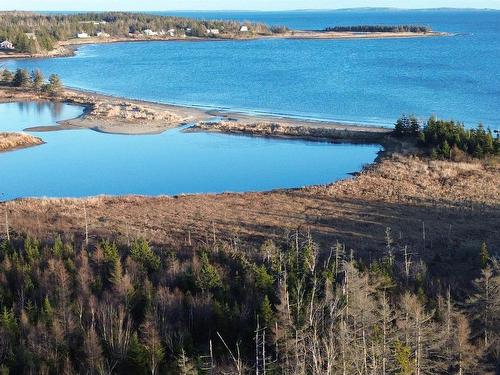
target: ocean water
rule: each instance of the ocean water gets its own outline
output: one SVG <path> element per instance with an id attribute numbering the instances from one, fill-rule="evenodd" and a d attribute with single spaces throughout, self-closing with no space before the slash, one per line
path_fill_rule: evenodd
<path id="1" fill-rule="evenodd" d="M 258 191 L 325 183 L 348 177 L 349 173 L 359 170 L 363 164 L 372 162 L 381 147 L 376 145 L 356 145 L 269 139 L 252 137 L 201 133 L 185 133 L 178 129 L 173 129 L 157 135 L 132 136 L 105 134 L 86 129 L 31 133 L 43 139 L 47 144 L 0 154 L 0 201 L 24 197 L 78 197 L 105 194 L 116 195 L 127 194 L 160 195 L 166 194 Z M 32 126 L 52 124 L 56 121 L 76 117 L 82 113 L 82 108 L 65 104 L 58 106 L 36 103 L 0 103 L 0 131 L 19 131 Z"/>
<path id="2" fill-rule="evenodd" d="M 246 20 L 301 29 L 322 29 L 327 26 L 355 24 L 427 24 L 437 31 L 452 32 L 454 36 L 393 40 L 266 40 L 244 41 L 121 43 L 110 45 L 89 45 L 80 48 L 74 57 L 53 59 L 12 61 L 6 63 L 9 67 L 40 68 L 47 74 L 58 73 L 67 85 L 115 95 L 179 104 L 203 106 L 248 112 L 391 126 L 401 113 L 414 114 L 424 119 L 431 115 L 463 121 L 470 127 L 480 122 L 497 129 L 500 122 L 500 11 L 450 10 L 420 11 L 385 10 L 349 11 L 257 12 L 179 12 L 161 13 L 208 19 L 229 19 Z"/>

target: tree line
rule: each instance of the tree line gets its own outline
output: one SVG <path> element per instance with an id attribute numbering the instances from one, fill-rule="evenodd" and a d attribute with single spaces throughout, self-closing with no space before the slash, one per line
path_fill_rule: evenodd
<path id="1" fill-rule="evenodd" d="M 339 26 L 329 27 L 325 28 L 325 31 L 340 32 L 376 32 L 397 33 L 402 32 L 423 33 L 427 33 L 432 32 L 432 28 L 430 26 L 418 25 L 356 25 L 354 26 Z"/>
<path id="2" fill-rule="evenodd" d="M 130 33 L 141 32 L 147 29 L 155 31 L 174 29 L 179 33 L 186 33 L 186 36 L 207 37 L 207 29 L 218 29 L 223 36 L 230 37 L 239 32 L 242 23 L 237 21 L 215 20 L 198 20 L 181 17 L 153 15 L 142 13 L 110 12 L 57 15 L 47 15 L 25 12 L 0 12 L 0 40 L 9 40 L 13 43 L 18 51 L 31 53 L 49 51 L 54 47 L 56 42 L 76 37 L 76 34 L 84 32 L 94 36 L 98 31 L 108 33 L 111 37 L 128 37 Z M 269 27 L 261 23 L 246 23 L 250 33 L 259 34 L 269 34 L 274 33 Z M 35 34 L 31 37 L 26 34 Z M 276 31 L 281 32 L 278 27 Z"/>
<path id="3" fill-rule="evenodd" d="M 38 92 L 49 93 L 47 94 L 56 95 L 62 91 L 63 84 L 60 78 L 57 74 L 51 74 L 46 82 L 42 71 L 38 69 L 34 70 L 30 73 L 28 70 L 19 68 L 14 72 L 7 69 L 0 70 L 0 84 L 6 86 L 16 87 L 31 88 Z"/>
<path id="4" fill-rule="evenodd" d="M 185 246 L 176 250 L 153 245 L 143 239 L 119 241 L 64 239 L 57 235 L 53 240 L 40 241 L 29 236 L 10 234 L 0 242 L 0 373 L 74 374 L 172 374 L 402 374 L 493 374 L 500 370 L 500 268 L 498 259 L 491 255 L 485 242 L 472 253 L 446 257 L 444 252 L 431 263 L 425 263 L 415 250 L 398 242 L 387 228 L 385 246 L 375 260 L 358 259 L 340 243 L 324 248 L 314 243 L 310 235 L 296 232 L 278 243 L 268 240 L 261 245 L 239 248 L 237 243 L 215 240 L 211 243 Z M 444 264 L 457 262 L 460 257 L 468 269 L 460 283 L 451 285 L 451 273 L 436 271 Z"/>
<path id="5" fill-rule="evenodd" d="M 426 148 L 431 156 L 435 158 L 440 157 L 449 159 L 460 160 L 467 156 L 479 158 L 500 154 L 500 138 L 498 132 L 494 135 L 490 128 L 486 129 L 480 123 L 476 128 L 466 129 L 463 123 L 452 121 L 441 120 L 431 116 L 424 125 L 414 116 L 408 116 L 404 115 L 397 120 L 393 133 L 396 137 L 412 139 L 416 140 L 421 146 Z"/>

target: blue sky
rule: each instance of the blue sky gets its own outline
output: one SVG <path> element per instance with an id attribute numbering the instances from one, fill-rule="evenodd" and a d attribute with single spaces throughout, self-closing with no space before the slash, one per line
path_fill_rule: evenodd
<path id="1" fill-rule="evenodd" d="M 221 10 L 225 9 L 238 10 L 275 10 L 298 9 L 329 9 L 359 7 L 383 7 L 416 8 L 455 7 L 462 8 L 491 8 L 500 9 L 500 0 L 250 0 L 172 0 L 168 1 L 148 0 L 82 0 L 78 1 L 56 0 L 0 0 L 0 10 L 10 10 L 14 9 L 23 10 Z"/>

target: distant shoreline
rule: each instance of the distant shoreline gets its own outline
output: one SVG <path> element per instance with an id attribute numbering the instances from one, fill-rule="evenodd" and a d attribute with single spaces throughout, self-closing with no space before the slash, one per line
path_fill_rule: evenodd
<path id="1" fill-rule="evenodd" d="M 254 35 L 234 37 L 221 37 L 213 38 L 191 37 L 147 38 L 115 37 L 103 38 L 93 37 L 81 39 L 71 39 L 58 42 L 56 47 L 52 51 L 40 53 L 31 54 L 23 52 L 12 52 L 0 51 L 0 60 L 19 59 L 51 58 L 60 57 L 69 57 L 74 55 L 79 46 L 96 44 L 97 45 L 117 43 L 154 42 L 206 42 L 229 41 L 249 41 L 267 39 L 311 40 L 339 40 L 366 39 L 370 40 L 377 39 L 404 39 L 434 37 L 452 36 L 454 34 L 443 32 L 429 32 L 425 33 L 409 32 L 346 32 L 303 30 L 294 30 L 286 33 L 267 35 Z"/>

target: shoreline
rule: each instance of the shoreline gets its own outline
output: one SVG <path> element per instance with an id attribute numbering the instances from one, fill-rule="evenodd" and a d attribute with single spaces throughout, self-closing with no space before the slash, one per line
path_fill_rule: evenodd
<path id="1" fill-rule="evenodd" d="M 11 59 L 41 59 L 46 58 L 69 57 L 74 56 L 79 46 L 90 45 L 98 45 L 120 43 L 149 42 L 205 42 L 228 41 L 252 41 L 266 39 L 313 40 L 350 40 L 354 39 L 358 40 L 389 39 L 403 39 L 452 36 L 452 33 L 434 31 L 427 33 L 401 32 L 368 32 L 364 33 L 356 32 L 342 32 L 326 31 L 304 30 L 294 30 L 289 32 L 280 34 L 260 35 L 253 35 L 233 37 L 189 37 L 183 38 L 179 37 L 159 38 L 143 37 L 145 38 L 116 37 L 102 38 L 94 37 L 82 39 L 70 39 L 58 42 L 55 48 L 51 51 L 40 53 L 31 54 L 23 52 L 0 52 L 0 61 Z"/>
<path id="2" fill-rule="evenodd" d="M 56 97 L 48 97 L 27 89 L 20 89 L 9 87 L 0 87 L 0 102 L 27 101 L 55 101 L 83 106 L 83 112 L 79 117 L 60 121 L 55 125 L 29 127 L 26 131 L 51 131 L 87 128 L 96 131 L 114 134 L 138 135 L 145 134 L 157 134 L 173 128 L 190 125 L 184 132 L 202 131 L 267 137 L 336 142 L 379 144 L 386 142 L 393 129 L 385 127 L 350 124 L 331 121 L 322 121 L 292 118 L 284 116 L 256 115 L 213 109 L 205 109 L 194 107 L 175 105 L 137 99 L 131 99 L 72 88 L 65 88 L 63 93 Z M 277 125 L 282 132 L 268 131 L 269 127 L 275 129 Z M 256 124 L 262 127 L 263 131 L 255 131 Z"/>
<path id="3" fill-rule="evenodd" d="M 89 237 L 94 238 L 115 234 L 119 240 L 129 235 L 146 238 L 159 245 L 176 246 L 184 243 L 189 236 L 194 242 L 205 243 L 207 233 L 216 233 L 218 238 L 232 241 L 236 238 L 244 242 L 260 243 L 269 238 L 279 240 L 296 231 L 309 232 L 319 243 L 332 244 L 338 241 L 366 255 L 384 248 L 386 228 L 391 228 L 394 233 L 404 233 L 406 245 L 419 247 L 423 256 L 433 257 L 432 248 L 421 249 L 422 221 L 428 229 L 427 235 L 436 245 L 440 242 L 447 244 L 451 222 L 455 233 L 463 244 L 479 230 L 486 236 L 482 239 L 500 245 L 500 238 L 494 234 L 500 222 L 500 166 L 478 161 L 463 163 L 394 155 L 364 168 L 358 175 L 328 184 L 259 192 L 206 194 L 183 194 L 171 196 L 143 196 L 135 195 L 109 196 L 103 195 L 84 198 L 20 198 L 0 203 L 9 212 L 9 222 L 13 231 L 21 233 L 31 228 L 41 238 L 51 238 L 55 232 L 82 238 L 85 232 L 84 208 L 87 213 Z M 486 214 L 489 220 L 483 221 Z"/>

